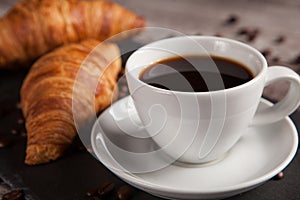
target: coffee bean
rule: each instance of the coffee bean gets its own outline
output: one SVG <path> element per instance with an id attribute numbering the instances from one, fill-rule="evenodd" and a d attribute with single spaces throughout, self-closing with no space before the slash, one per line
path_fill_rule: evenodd
<path id="1" fill-rule="evenodd" d="M 247 41 L 250 42 L 254 41 L 256 39 L 257 35 L 252 32 L 250 32 L 247 36 Z"/>
<path id="2" fill-rule="evenodd" d="M 11 129 L 11 133 L 14 135 L 18 134 L 18 131 L 15 129 Z"/>
<path id="3" fill-rule="evenodd" d="M 223 34 L 219 33 L 217 33 L 213 36 L 220 37 L 224 37 Z"/>
<path id="4" fill-rule="evenodd" d="M 271 179 L 273 180 L 280 180 L 284 178 L 284 174 L 285 173 L 281 172 L 279 173 L 275 176 Z"/>
<path id="5" fill-rule="evenodd" d="M 300 64 L 300 55 L 299 55 L 297 56 L 296 56 L 294 60 L 292 60 L 291 64 Z"/>
<path id="6" fill-rule="evenodd" d="M 21 103 L 19 102 L 16 103 L 16 108 L 18 109 L 22 109 Z"/>
<path id="7" fill-rule="evenodd" d="M 287 38 L 283 35 L 280 35 L 273 41 L 278 44 L 283 43 L 286 39 Z"/>
<path id="8" fill-rule="evenodd" d="M 132 187 L 125 185 L 126 186 L 122 186 L 117 192 L 117 196 L 119 200 L 128 200 L 132 198 L 134 194 L 134 189 Z"/>
<path id="9" fill-rule="evenodd" d="M 3 183 L 4 182 L 2 178 L 0 178 L 0 183 Z"/>
<path id="10" fill-rule="evenodd" d="M 24 123 L 24 119 L 23 118 L 19 118 L 17 121 L 18 124 L 23 124 Z"/>
<path id="11" fill-rule="evenodd" d="M 260 32 L 261 31 L 257 28 L 254 29 L 250 31 L 248 31 L 247 36 L 247 41 L 250 42 L 254 41 L 257 37 Z"/>
<path id="12" fill-rule="evenodd" d="M 266 57 L 270 56 L 271 52 L 271 50 L 269 49 L 265 49 L 261 51 L 261 52 L 264 57 Z"/>
<path id="13" fill-rule="evenodd" d="M 26 132 L 24 132 L 22 131 L 20 135 L 21 135 L 21 137 L 25 138 L 27 136 Z"/>
<path id="14" fill-rule="evenodd" d="M 243 27 L 239 29 L 237 33 L 239 35 L 247 35 L 249 33 L 249 29 L 244 27 Z"/>
<path id="15" fill-rule="evenodd" d="M 20 200 L 24 199 L 24 194 L 22 190 L 14 190 L 12 191 L 7 193 L 3 195 L 2 200 Z"/>
<path id="16" fill-rule="evenodd" d="M 8 146 L 12 144 L 12 140 L 7 138 L 1 138 L 0 136 L 0 148 L 3 148 Z"/>
<path id="17" fill-rule="evenodd" d="M 256 39 L 256 35 L 253 34 L 253 33 L 249 33 L 251 34 L 248 34 L 247 39 L 248 42 L 251 42 L 255 40 Z"/>
<path id="18" fill-rule="evenodd" d="M 228 25 L 232 25 L 236 23 L 237 23 L 238 19 L 238 16 L 233 14 L 231 15 L 226 19 L 225 24 Z"/>
<path id="19" fill-rule="evenodd" d="M 280 60 L 280 58 L 278 57 L 274 57 L 270 60 L 273 62 L 279 62 Z"/>
<path id="20" fill-rule="evenodd" d="M 111 182 L 106 182 L 102 184 L 101 184 L 98 189 L 98 194 L 101 196 L 99 197 L 106 196 L 111 193 L 114 189 L 115 188 L 115 184 Z"/>

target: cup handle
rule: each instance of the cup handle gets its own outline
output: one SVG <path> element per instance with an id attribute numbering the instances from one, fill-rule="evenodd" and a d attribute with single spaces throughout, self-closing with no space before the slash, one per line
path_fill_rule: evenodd
<path id="1" fill-rule="evenodd" d="M 300 103 L 300 79 L 298 74 L 292 70 L 286 67 L 278 66 L 273 66 L 268 68 L 267 75 L 267 79 L 265 85 L 266 86 L 280 80 L 284 80 L 289 82 L 290 86 L 287 94 L 283 99 L 272 106 L 262 110 L 257 111 L 252 122 L 252 125 L 258 125 L 276 122 L 287 116 L 293 112 L 297 109 Z"/>

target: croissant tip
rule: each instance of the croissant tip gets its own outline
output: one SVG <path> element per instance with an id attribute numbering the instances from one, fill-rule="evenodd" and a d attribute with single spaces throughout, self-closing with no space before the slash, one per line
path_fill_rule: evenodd
<path id="1" fill-rule="evenodd" d="M 136 28 L 144 28 L 146 25 L 146 21 L 143 17 L 139 16 L 138 16 L 136 20 Z"/>
<path id="2" fill-rule="evenodd" d="M 45 145 L 29 145 L 27 148 L 26 153 L 25 164 L 30 165 L 35 165 L 47 163 L 53 160 L 55 160 L 62 155 L 63 152 L 65 148 L 63 145 L 47 144 L 43 144 Z"/>

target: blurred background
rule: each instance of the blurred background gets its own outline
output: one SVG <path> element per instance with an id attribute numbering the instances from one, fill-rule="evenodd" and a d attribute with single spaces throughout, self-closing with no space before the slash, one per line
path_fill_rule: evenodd
<path id="1" fill-rule="evenodd" d="M 164 27 L 176 30 L 186 34 L 209 35 L 214 35 L 238 40 L 247 43 L 261 51 L 267 58 L 269 65 L 284 65 L 300 73 L 300 44 L 299 40 L 300 30 L 300 25 L 298 21 L 300 17 L 300 0 L 228 0 L 224 1 L 216 0 L 154 0 L 150 1 L 126 0 L 117 0 L 115 1 L 145 16 L 148 22 L 148 26 L 153 26 Z M 279 82 L 266 88 L 264 92 L 265 96 L 275 101 L 280 99 L 285 95 L 288 85 L 286 82 Z"/>
<path id="2" fill-rule="evenodd" d="M 169 28 L 186 34 L 209 35 L 213 35 L 235 39 L 247 43 L 261 51 L 267 58 L 269 65 L 284 65 L 300 73 L 300 41 L 299 43 L 300 27 L 299 21 L 300 15 L 300 0 L 228 0 L 224 1 L 216 0 L 153 0 L 149 1 L 131 0 L 112 0 L 132 10 L 146 18 L 149 26 Z M 275 101 L 280 99 L 284 96 L 288 86 L 286 82 L 279 82 L 266 88 L 264 92 L 265 96 Z M 0 0 L 0 15 L 2 15 L 18 0 Z M 144 43 L 158 39 L 173 36 L 169 34 L 165 35 L 152 33 L 144 35 Z"/>

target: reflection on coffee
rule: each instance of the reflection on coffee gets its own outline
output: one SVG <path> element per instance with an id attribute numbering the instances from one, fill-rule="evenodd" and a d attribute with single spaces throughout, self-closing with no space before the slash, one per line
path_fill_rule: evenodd
<path id="1" fill-rule="evenodd" d="M 234 87 L 245 83 L 253 79 L 253 74 L 246 66 L 234 60 L 227 58 L 216 56 L 188 56 L 182 57 L 178 56 L 162 60 L 151 65 L 142 71 L 139 78 L 144 82 L 155 87 L 169 90 L 187 92 L 203 92 L 220 90 Z"/>

